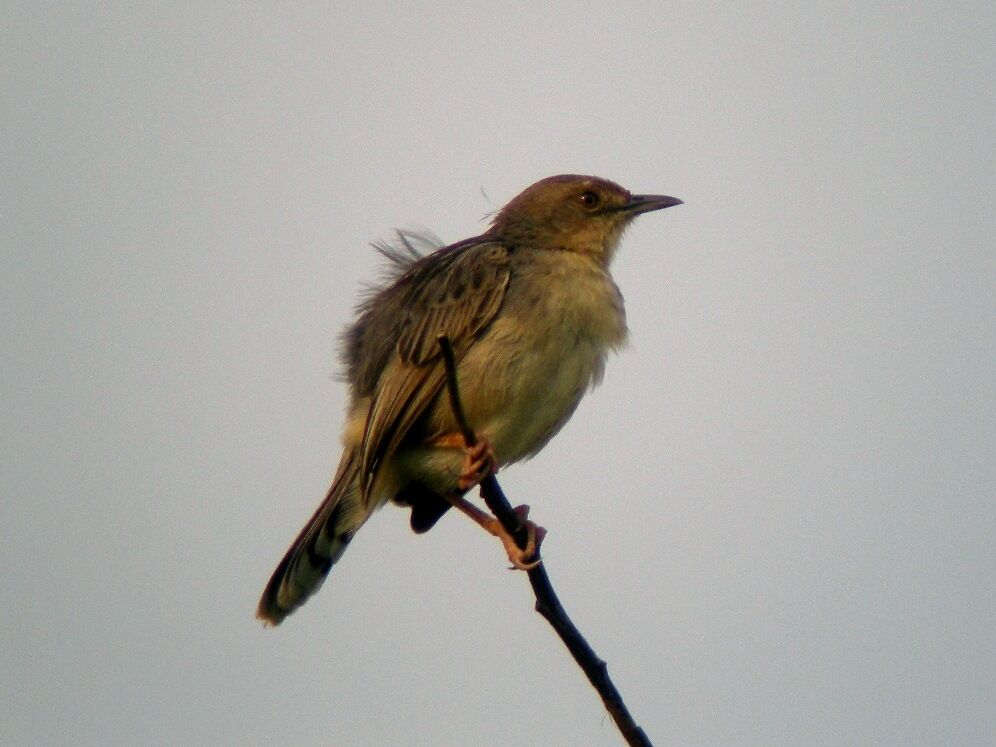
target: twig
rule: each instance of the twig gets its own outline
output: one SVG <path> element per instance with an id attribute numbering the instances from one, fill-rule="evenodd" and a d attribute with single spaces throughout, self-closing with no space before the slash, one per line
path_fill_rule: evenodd
<path id="1" fill-rule="evenodd" d="M 543 562 L 528 571 L 528 577 L 536 598 L 535 610 L 552 626 L 598 693 L 629 747 L 653 747 L 642 728 L 636 724 L 608 673 L 606 661 L 599 658 L 569 617 L 560 602 L 545 569 Z M 527 531 L 510 505 L 495 476 L 491 474 L 481 482 L 480 489 L 486 504 L 505 529 L 515 540 L 520 549 L 525 549 L 527 542 Z M 445 336 L 438 337 L 446 372 L 446 380 L 452 409 L 468 447 L 476 444 L 476 437 L 467 420 L 460 398 L 454 354 L 449 339 Z"/>

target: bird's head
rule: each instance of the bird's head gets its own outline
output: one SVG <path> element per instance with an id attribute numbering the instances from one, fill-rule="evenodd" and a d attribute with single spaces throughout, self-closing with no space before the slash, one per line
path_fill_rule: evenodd
<path id="1" fill-rule="evenodd" d="M 659 195 L 635 195 L 613 182 L 593 176 L 561 175 L 544 179 L 530 186 L 508 203 L 496 216 L 488 233 L 510 243 L 544 249 L 564 250 L 590 255 L 605 266 L 610 262 L 624 230 L 636 216 L 642 213 L 682 204 L 680 199 Z"/>

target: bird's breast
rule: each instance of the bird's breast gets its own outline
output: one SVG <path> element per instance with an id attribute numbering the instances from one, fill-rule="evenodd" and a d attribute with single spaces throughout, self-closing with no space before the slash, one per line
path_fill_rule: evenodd
<path id="1" fill-rule="evenodd" d="M 621 295 L 607 272 L 586 258 L 563 252 L 551 252 L 512 277 L 502 309 L 493 323 L 460 364 L 460 381 L 471 424 L 488 434 L 500 462 L 506 463 L 533 456 L 556 434 L 573 413 L 586 390 L 600 382 L 608 352 L 626 341 L 626 324 Z"/>

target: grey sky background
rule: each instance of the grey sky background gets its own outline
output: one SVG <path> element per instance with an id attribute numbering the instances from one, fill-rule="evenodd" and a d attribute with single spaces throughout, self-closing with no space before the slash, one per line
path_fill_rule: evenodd
<path id="1" fill-rule="evenodd" d="M 410 534 L 406 514 L 389 506 L 367 524 L 317 597 L 275 631 L 252 619 L 257 596 L 283 551 L 322 496 L 336 461 L 345 390 L 334 379 L 336 337 L 380 263 L 367 244 L 398 227 L 427 226 L 449 242 L 483 231 L 486 215 L 536 179 L 560 172 L 597 173 L 636 191 L 679 195 L 686 205 L 641 218 L 627 236 L 613 270 L 627 300 L 632 345 L 611 361 L 605 382 L 541 456 L 502 473 L 505 490 L 551 531 L 543 553 L 566 606 L 604 659 L 637 718 L 657 745 L 981 745 L 996 742 L 994 247 L 994 5 L 985 3 L 844 3 L 840 5 L 660 3 L 423 6 L 374 3 L 223 6 L 8 4 L 0 17 L 2 436 L 0 743 L 9 744 L 619 745 L 618 735 L 586 681 L 533 608 L 526 578 L 506 571 L 501 547 L 460 517 L 450 516 L 425 537 Z"/>

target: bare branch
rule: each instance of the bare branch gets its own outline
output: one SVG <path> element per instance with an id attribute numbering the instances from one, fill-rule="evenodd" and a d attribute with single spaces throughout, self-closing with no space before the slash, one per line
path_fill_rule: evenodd
<path id="1" fill-rule="evenodd" d="M 555 592 L 545 568 L 545 563 L 541 563 L 527 572 L 536 600 L 535 608 L 554 629 L 598 693 L 629 747 L 653 747 L 642 728 L 636 724 L 608 673 L 606 661 L 599 658 L 567 614 Z M 510 505 L 495 476 L 491 474 L 480 483 L 481 494 L 489 508 L 505 529 L 515 540 L 520 549 L 526 549 L 527 531 Z M 460 398 L 454 354 L 449 340 L 445 335 L 438 338 L 447 376 L 447 385 L 452 409 L 466 443 L 470 446 L 476 444 L 476 437 L 466 417 Z"/>

